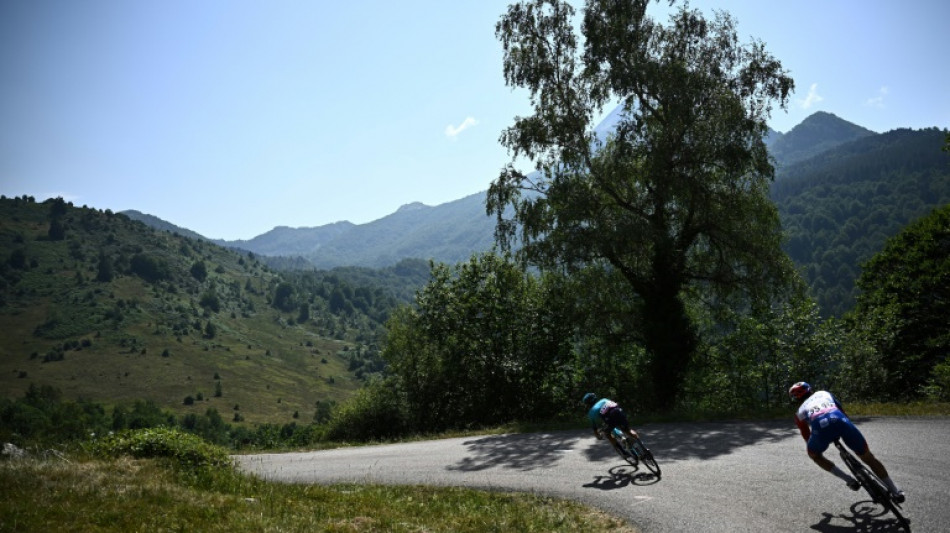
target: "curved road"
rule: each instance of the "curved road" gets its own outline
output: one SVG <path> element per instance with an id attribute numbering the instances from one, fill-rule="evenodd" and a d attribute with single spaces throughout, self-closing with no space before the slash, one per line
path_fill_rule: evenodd
<path id="1" fill-rule="evenodd" d="M 654 424 L 638 428 L 644 440 L 653 451 L 662 469 L 662 479 L 656 480 L 642 467 L 636 472 L 619 460 L 606 442 L 598 441 L 587 431 L 499 435 L 309 452 L 236 456 L 240 468 L 270 480 L 297 483 L 361 482 L 383 484 L 422 484 L 536 492 L 584 502 L 626 519 L 646 533 L 699 531 L 706 532 L 797 532 L 813 530 L 826 533 L 899 531 L 894 520 L 868 501 L 867 493 L 849 491 L 844 484 L 812 463 L 805 454 L 804 445 L 790 416 L 788 421 Z M 915 532 L 950 531 L 950 418 L 896 418 L 855 418 L 876 453 L 908 495 L 904 510 Z M 826 455 L 841 463 L 833 447 Z"/>

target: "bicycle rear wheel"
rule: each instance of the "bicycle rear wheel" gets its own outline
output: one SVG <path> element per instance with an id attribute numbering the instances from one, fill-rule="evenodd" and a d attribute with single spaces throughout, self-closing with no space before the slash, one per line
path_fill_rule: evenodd
<path id="1" fill-rule="evenodd" d="M 645 447 L 640 439 L 635 439 L 633 442 L 633 448 L 636 453 L 650 472 L 654 474 L 657 478 L 661 477 L 661 469 L 653 456 L 652 452 Z"/>

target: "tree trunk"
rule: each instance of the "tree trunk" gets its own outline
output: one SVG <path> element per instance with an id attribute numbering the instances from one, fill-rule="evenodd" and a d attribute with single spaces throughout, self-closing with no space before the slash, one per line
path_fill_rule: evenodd
<path id="1" fill-rule="evenodd" d="M 645 320 L 644 326 L 645 344 L 650 356 L 650 371 L 656 396 L 657 407 L 662 411 L 669 411 L 674 407 L 681 391 L 687 370 L 697 346 L 696 336 L 679 294 L 681 284 L 677 282 L 667 273 L 665 277 L 656 279 L 656 285 L 644 296 Z"/>

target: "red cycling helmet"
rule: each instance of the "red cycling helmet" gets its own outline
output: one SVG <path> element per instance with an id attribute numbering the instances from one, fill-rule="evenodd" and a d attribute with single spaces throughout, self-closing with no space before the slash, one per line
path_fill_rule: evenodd
<path id="1" fill-rule="evenodd" d="M 791 398 L 797 400 L 801 400 L 803 399 L 812 393 L 812 387 L 806 382 L 802 381 L 794 384 L 790 388 L 788 392 Z"/>

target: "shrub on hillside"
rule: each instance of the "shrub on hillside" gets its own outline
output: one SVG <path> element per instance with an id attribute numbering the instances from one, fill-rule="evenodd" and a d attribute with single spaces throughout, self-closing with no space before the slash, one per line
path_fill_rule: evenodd
<path id="1" fill-rule="evenodd" d="M 94 454 L 107 457 L 130 456 L 136 458 L 164 458 L 169 459 L 181 466 L 190 468 L 205 467 L 229 467 L 233 463 L 224 449 L 213 445 L 197 436 L 174 429 L 161 427 L 136 430 L 125 431 L 96 440 L 91 445 L 90 449 Z"/>
<path id="2" fill-rule="evenodd" d="M 162 259 L 145 254 L 139 253 L 132 257 L 130 264 L 131 271 L 146 281 L 150 282 L 154 282 L 169 278 L 171 274 L 168 263 Z"/>
<path id="3" fill-rule="evenodd" d="M 344 403 L 335 410 L 329 420 L 326 434 L 328 439 L 340 441 L 355 440 L 360 441 L 389 438 L 404 435 L 409 432 L 404 411 L 405 407 L 395 386 L 392 381 L 376 380 L 358 391 L 356 395 Z"/>

